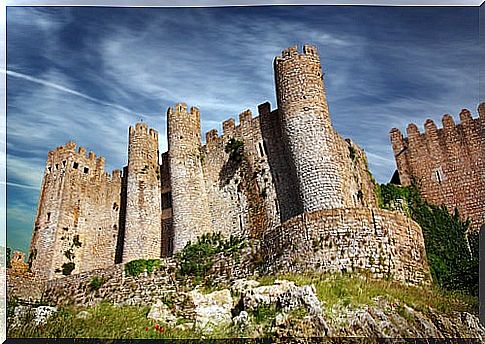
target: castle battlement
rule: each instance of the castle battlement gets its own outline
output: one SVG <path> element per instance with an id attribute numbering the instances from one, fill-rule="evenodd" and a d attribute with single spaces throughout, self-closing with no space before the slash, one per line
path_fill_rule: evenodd
<path id="1" fill-rule="evenodd" d="M 300 47 L 296 45 L 283 50 L 281 54 L 281 56 L 277 56 L 275 59 L 275 63 L 277 63 L 282 60 L 290 59 L 295 57 L 304 55 L 307 56 L 313 56 L 318 58 L 318 52 L 316 46 L 306 44 L 302 46 L 302 50 L 300 52 L 299 48 Z"/>
<path id="2" fill-rule="evenodd" d="M 482 176 L 485 168 L 482 148 L 485 143 L 483 128 L 485 124 L 485 103 L 481 103 L 478 107 L 478 117 L 474 118 L 468 109 L 462 109 L 459 114 L 459 122 L 455 123 L 452 115 L 446 113 L 442 118 L 442 128 L 438 128 L 434 121 L 427 119 L 424 124 L 424 132 L 420 132 L 416 124 L 412 123 L 407 126 L 405 138 L 398 128 L 391 129 L 390 138 L 394 153 L 401 183 L 408 186 L 414 178 L 420 182 L 423 196 L 428 202 L 439 205 L 444 204 L 452 211 L 457 208 L 464 218 L 468 217 L 472 220 L 473 228 L 478 228 L 480 224 L 485 222 L 483 211 L 485 204 L 485 194 L 482 187 L 476 187 L 483 184 Z"/>
<path id="3" fill-rule="evenodd" d="M 479 116 L 474 119 L 469 109 L 462 109 L 459 114 L 459 123 L 455 124 L 453 117 L 449 113 L 442 116 L 442 128 L 438 128 L 434 121 L 431 119 L 427 119 L 424 123 L 424 132 L 421 132 L 416 124 L 412 123 L 407 125 L 406 132 L 407 137 L 404 137 L 400 130 L 397 128 L 391 128 L 390 133 L 391 143 L 397 147 L 405 148 L 415 143 L 419 144 L 421 142 L 431 140 L 437 136 L 441 136 L 446 132 L 446 136 L 453 135 L 460 131 L 471 129 L 473 132 L 473 127 L 481 120 L 485 117 L 485 103 L 481 103 L 478 109 Z M 466 137 L 466 132 L 463 133 Z M 398 152 L 394 151 L 396 155 Z"/>

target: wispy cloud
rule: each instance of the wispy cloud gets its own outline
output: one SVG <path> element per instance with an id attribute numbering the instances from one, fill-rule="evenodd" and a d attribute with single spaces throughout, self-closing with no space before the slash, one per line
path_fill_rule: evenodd
<path id="1" fill-rule="evenodd" d="M 98 104 L 110 107 L 121 110 L 128 113 L 134 113 L 134 111 L 122 106 L 106 102 L 99 99 L 94 98 L 88 95 L 74 90 L 55 83 L 44 80 L 31 76 L 17 72 L 9 70 L 3 72 L 10 76 L 11 76 L 25 80 L 52 88 L 73 95 L 83 98 Z"/>

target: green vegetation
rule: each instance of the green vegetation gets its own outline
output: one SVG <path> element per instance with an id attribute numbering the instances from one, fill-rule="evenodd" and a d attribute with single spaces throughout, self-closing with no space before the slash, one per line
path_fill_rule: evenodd
<path id="1" fill-rule="evenodd" d="M 81 242 L 79 240 L 79 235 L 75 235 L 73 239 L 73 244 L 76 248 L 77 246 L 78 248 L 82 246 Z"/>
<path id="2" fill-rule="evenodd" d="M 62 266 L 62 274 L 65 276 L 71 275 L 72 272 L 75 268 L 75 263 L 73 262 L 67 262 L 69 263 L 64 263 Z"/>
<path id="3" fill-rule="evenodd" d="M 462 293 L 445 291 L 437 286 L 429 287 L 419 287 L 407 286 L 397 281 L 392 280 L 374 279 L 364 275 L 355 276 L 348 274 L 310 274 L 286 274 L 265 276 L 258 280 L 263 285 L 270 285 L 277 279 L 284 279 L 293 281 L 298 285 L 314 284 L 319 300 L 323 302 L 327 311 L 337 304 L 355 307 L 366 305 L 374 305 L 376 297 L 380 296 L 392 303 L 400 302 L 422 312 L 428 312 L 430 307 L 446 314 L 450 314 L 454 312 L 466 311 L 478 315 L 478 298 Z"/>
<path id="4" fill-rule="evenodd" d="M 270 321 L 276 317 L 277 311 L 275 307 L 273 306 L 268 305 L 264 304 L 260 304 L 253 312 L 253 316 L 256 323 L 259 324 L 265 323 Z"/>
<path id="5" fill-rule="evenodd" d="M 236 162 L 240 162 L 243 160 L 244 154 L 244 144 L 243 142 L 233 138 L 231 138 L 228 142 L 225 147 L 225 152 L 229 154 L 230 161 L 231 160 L 232 160 Z"/>
<path id="6" fill-rule="evenodd" d="M 11 248 L 7 247 L 6 250 L 6 264 L 7 268 L 11 268 Z"/>
<path id="7" fill-rule="evenodd" d="M 356 161 L 355 160 L 357 157 L 357 153 L 355 149 L 352 145 L 347 146 L 349 147 L 349 155 L 352 161 Z"/>
<path id="8" fill-rule="evenodd" d="M 179 252 L 175 256 L 179 262 L 180 268 L 177 274 L 179 278 L 188 277 L 193 277 L 194 282 L 198 284 L 205 280 L 214 263 L 213 259 L 215 255 L 222 253 L 227 256 L 233 256 L 236 260 L 239 255 L 239 251 L 246 246 L 246 242 L 244 239 L 231 235 L 227 240 L 219 233 L 210 233 L 200 236 L 197 242 L 193 244 L 190 242 Z"/>
<path id="9" fill-rule="evenodd" d="M 391 184 L 382 185 L 378 186 L 378 198 L 380 207 L 386 209 L 395 209 L 397 204 L 401 204 L 404 211 L 422 227 L 424 237 L 427 257 L 434 282 L 447 290 L 465 292 L 478 297 L 478 233 L 467 233 L 471 222 L 461 220 L 457 210 L 452 214 L 443 206 L 432 205 L 423 200 L 420 194 L 418 185 L 415 181 L 411 186 L 403 187 Z"/>
<path id="10" fill-rule="evenodd" d="M 158 259 L 147 259 L 149 260 L 142 259 L 138 259 L 140 260 L 135 260 L 131 261 L 126 264 L 125 263 L 124 269 L 126 274 L 131 276 L 135 276 L 135 277 L 144 272 L 148 272 L 149 273 L 153 272 L 154 269 L 160 267 L 160 260 Z"/>
<path id="11" fill-rule="evenodd" d="M 101 286 L 105 283 L 105 281 L 102 277 L 98 276 L 94 276 L 91 280 L 89 284 L 89 288 L 94 291 L 95 291 L 99 290 Z"/>

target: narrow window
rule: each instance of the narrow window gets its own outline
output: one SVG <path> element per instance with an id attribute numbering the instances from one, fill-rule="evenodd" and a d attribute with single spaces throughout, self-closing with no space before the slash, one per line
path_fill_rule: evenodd
<path id="1" fill-rule="evenodd" d="M 242 217 L 243 216 L 239 215 L 239 224 L 240 232 L 244 231 L 243 230 L 243 224 Z"/>
<path id="2" fill-rule="evenodd" d="M 266 142 L 264 139 L 263 141 L 263 152 L 266 156 L 268 151 L 267 148 Z"/>
<path id="3" fill-rule="evenodd" d="M 49 211 L 47 214 L 47 220 L 49 223 L 51 215 L 51 214 Z"/>
<path id="4" fill-rule="evenodd" d="M 89 168 L 88 167 L 84 167 L 84 172 L 86 175 L 89 171 Z"/>
<path id="5" fill-rule="evenodd" d="M 64 160 L 62 163 L 64 168 L 66 165 L 66 161 Z"/>
<path id="6" fill-rule="evenodd" d="M 441 182 L 441 177 L 439 171 L 435 171 L 436 179 L 440 184 Z"/>
<path id="7" fill-rule="evenodd" d="M 73 168 L 76 169 L 78 169 L 79 165 L 77 162 L 74 162 L 73 164 Z"/>
<path id="8" fill-rule="evenodd" d="M 171 192 L 167 192 L 162 194 L 162 209 L 167 209 L 172 207 L 172 203 Z"/>
<path id="9" fill-rule="evenodd" d="M 263 157 L 264 157 L 263 147 L 261 142 L 258 143 L 258 144 L 260 156 Z"/>
<path id="10" fill-rule="evenodd" d="M 48 168 L 48 172 L 51 173 L 51 169 L 52 170 L 50 166 Z"/>
<path id="11" fill-rule="evenodd" d="M 55 169 L 58 170 L 59 169 L 59 165 L 57 164 L 55 164 Z"/>

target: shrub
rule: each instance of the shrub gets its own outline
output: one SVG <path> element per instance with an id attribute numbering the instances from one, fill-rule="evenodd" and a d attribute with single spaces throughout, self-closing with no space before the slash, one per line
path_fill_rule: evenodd
<path id="1" fill-rule="evenodd" d="M 457 209 L 451 214 L 445 206 L 431 205 L 422 199 L 417 182 L 413 182 L 410 186 L 404 187 L 391 184 L 380 185 L 378 195 L 380 208 L 392 209 L 398 199 L 403 200 L 403 204 L 408 215 L 422 227 L 427 257 L 433 279 L 439 286 L 451 291 L 462 291 L 478 297 L 478 235 L 472 234 L 467 235 L 470 225 L 470 221 L 460 219 Z"/>
<path id="2" fill-rule="evenodd" d="M 7 247 L 6 250 L 6 264 L 7 268 L 11 268 L 11 248 Z"/>
<path id="3" fill-rule="evenodd" d="M 228 239 L 224 239 L 220 233 L 212 233 L 208 234 L 205 234 L 198 238 L 197 242 L 193 244 L 190 242 L 179 252 L 175 256 L 180 265 L 180 269 L 178 272 L 179 277 L 187 276 L 191 276 L 195 278 L 196 283 L 198 283 L 207 276 L 213 265 L 213 257 L 220 253 L 236 257 L 239 250 L 246 246 L 246 241 L 242 238 L 231 235 Z"/>
<path id="4" fill-rule="evenodd" d="M 149 259 L 147 260 L 141 259 L 137 260 L 134 260 L 127 263 L 126 263 L 124 267 L 126 274 L 136 277 L 137 276 L 141 273 L 145 272 L 145 271 L 150 273 L 153 272 L 154 268 L 158 268 L 160 265 L 160 260 L 158 259 Z"/>
<path id="5" fill-rule="evenodd" d="M 62 274 L 66 276 L 71 275 L 72 272 L 75 268 L 75 264 L 74 262 L 70 262 L 68 263 L 64 263 L 62 266 Z"/>
<path id="6" fill-rule="evenodd" d="M 105 281 L 102 277 L 98 276 L 94 276 L 91 280 L 89 284 L 89 288 L 94 291 L 95 291 L 99 290 L 102 285 L 103 285 Z"/>
<path id="7" fill-rule="evenodd" d="M 225 147 L 225 152 L 229 154 L 229 158 L 234 161 L 238 162 L 242 161 L 244 154 L 244 144 L 243 142 L 233 138 L 231 138 L 228 142 Z"/>

